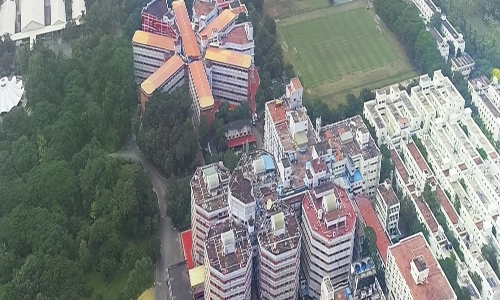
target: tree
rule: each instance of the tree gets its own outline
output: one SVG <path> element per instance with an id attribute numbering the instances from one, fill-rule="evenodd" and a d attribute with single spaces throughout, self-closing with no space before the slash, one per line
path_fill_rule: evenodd
<path id="1" fill-rule="evenodd" d="M 230 150 L 227 150 L 224 154 L 223 162 L 224 166 L 228 168 L 231 172 L 236 168 L 239 158 L 234 151 Z"/>
<path id="2" fill-rule="evenodd" d="M 87 270 L 92 266 L 92 257 L 88 248 L 87 244 L 85 240 L 80 241 L 79 254 L 79 264 L 82 270 L 86 271 Z"/>
<path id="3" fill-rule="evenodd" d="M 382 182 L 386 179 L 390 178 L 392 172 L 394 168 L 394 166 L 392 162 L 391 155 L 389 150 L 385 144 L 380 145 L 380 151 L 382 155 L 381 169 L 380 174 L 380 182 Z"/>
<path id="4" fill-rule="evenodd" d="M 440 32 L 441 32 L 442 19 L 441 18 L 441 13 L 437 12 L 435 12 L 432 17 L 430 25 Z"/>
<path id="5" fill-rule="evenodd" d="M 245 12 L 241 12 L 241 14 L 240 12 L 236 21 L 236 24 L 241 24 L 247 22 L 248 22 L 248 18 L 246 13 Z"/>
<path id="6" fill-rule="evenodd" d="M 166 215 L 171 218 L 173 223 L 175 227 L 179 228 L 185 220 L 186 215 L 190 210 L 190 199 L 185 191 L 186 189 L 178 179 L 173 176 L 170 176 L 167 183 L 167 189 L 164 200 L 166 205 Z"/>

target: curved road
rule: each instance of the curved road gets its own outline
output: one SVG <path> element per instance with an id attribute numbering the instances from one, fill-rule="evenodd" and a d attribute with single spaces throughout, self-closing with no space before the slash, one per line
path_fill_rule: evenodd
<path id="1" fill-rule="evenodd" d="M 155 296 L 156 300 L 167 300 L 166 275 L 166 271 L 167 267 L 184 260 L 181 250 L 179 235 L 173 228 L 171 219 L 165 216 L 165 208 L 164 198 L 166 190 L 167 181 L 143 155 L 136 144 L 134 139 L 129 139 L 121 150 L 110 155 L 141 162 L 149 176 L 153 185 L 154 190 L 157 195 L 161 218 L 158 230 L 158 236 L 161 242 L 161 257 L 159 262 L 157 262 L 155 274 L 156 281 L 155 284 Z"/>

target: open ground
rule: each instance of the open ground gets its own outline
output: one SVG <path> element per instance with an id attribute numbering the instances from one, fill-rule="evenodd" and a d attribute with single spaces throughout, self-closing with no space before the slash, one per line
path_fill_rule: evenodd
<path id="1" fill-rule="evenodd" d="M 372 8 L 367 10 L 365 1 L 357 1 L 337 6 L 333 6 L 327 2 L 327 6 L 320 6 L 321 0 L 307 0 L 313 4 L 321 8 L 278 20 L 277 25 L 280 42 L 284 47 L 284 59 L 293 65 L 296 73 L 301 79 L 306 90 L 307 96 L 311 99 L 320 99 L 326 102 L 330 107 L 335 107 L 340 103 L 345 103 L 345 96 L 349 93 L 355 94 L 365 87 L 372 89 L 379 88 L 416 76 L 405 54 L 404 50 L 380 20 L 376 16 Z M 306 0 L 291 0 L 290 7 L 284 9 L 291 13 L 295 13 L 291 10 L 298 3 L 306 2 Z M 274 3 L 282 0 L 267 0 L 266 5 L 273 7 Z"/>

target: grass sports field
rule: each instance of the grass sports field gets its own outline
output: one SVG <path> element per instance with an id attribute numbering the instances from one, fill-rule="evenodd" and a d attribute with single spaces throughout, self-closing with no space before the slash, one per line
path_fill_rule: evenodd
<path id="1" fill-rule="evenodd" d="M 321 99 L 333 107 L 345 101 L 345 95 L 359 92 L 364 86 L 372 89 L 378 88 L 416 76 L 407 59 L 404 51 L 392 35 L 374 13 L 373 9 L 366 9 L 366 1 L 356 1 L 337 6 L 332 6 L 277 20 L 277 26 L 281 45 L 283 46 L 285 60 L 293 64 L 297 74 L 301 79 L 307 93 L 311 99 Z"/>

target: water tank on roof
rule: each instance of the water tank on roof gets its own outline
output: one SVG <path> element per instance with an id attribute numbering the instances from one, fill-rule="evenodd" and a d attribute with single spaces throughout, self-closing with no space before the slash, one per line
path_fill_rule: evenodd
<path id="1" fill-rule="evenodd" d="M 366 271 L 367 267 L 366 269 L 367 265 L 365 262 L 362 262 L 361 265 L 361 269 L 362 271 Z"/>
<path id="2" fill-rule="evenodd" d="M 359 274 L 361 271 L 361 266 L 359 264 L 355 264 L 355 270 L 356 274 Z"/>

